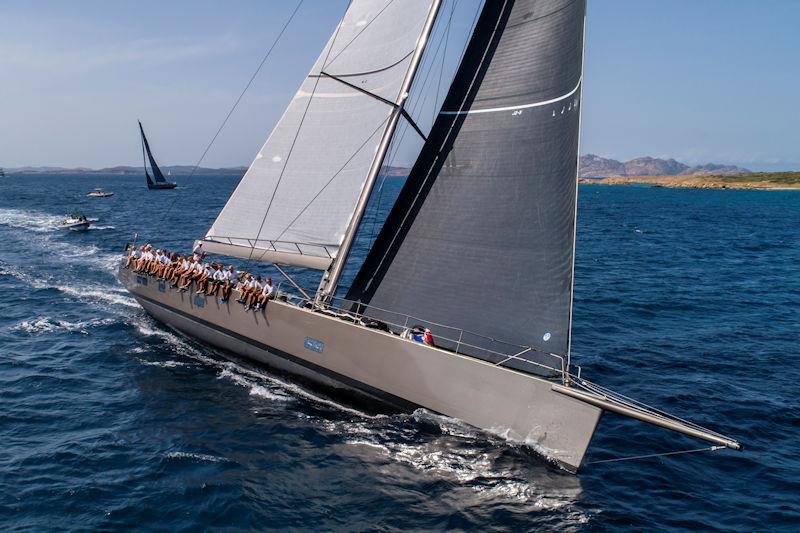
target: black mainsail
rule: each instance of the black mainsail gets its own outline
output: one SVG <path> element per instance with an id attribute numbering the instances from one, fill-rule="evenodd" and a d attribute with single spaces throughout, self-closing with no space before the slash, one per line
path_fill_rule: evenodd
<path id="1" fill-rule="evenodd" d="M 345 299 L 374 306 L 365 312 L 378 319 L 391 318 L 377 309 L 423 317 L 433 323 L 457 324 L 459 328 L 541 351 L 566 356 L 569 346 L 575 226 L 580 97 L 585 0 L 507 0 L 486 3 L 443 107 L 397 201 Z M 476 337 L 465 341 L 483 348 L 496 349 L 494 341 Z"/>
<path id="2" fill-rule="evenodd" d="M 158 166 L 153 156 L 147 139 L 140 121 L 139 120 L 139 125 L 141 136 L 143 155 L 144 167 L 148 189 L 171 189 L 175 188 L 177 184 L 173 182 L 168 182 L 165 178 L 162 172 Z M 153 177 L 148 173 L 147 166 L 147 160 L 149 160 L 150 166 L 153 173 Z"/>

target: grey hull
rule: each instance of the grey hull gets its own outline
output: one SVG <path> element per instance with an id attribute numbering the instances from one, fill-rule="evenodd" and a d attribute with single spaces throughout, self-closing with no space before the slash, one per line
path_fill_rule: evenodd
<path id="1" fill-rule="evenodd" d="M 222 304 L 215 298 L 170 289 L 169 284 L 147 276 L 140 276 L 124 268 L 119 271 L 119 279 L 146 311 L 158 320 L 193 337 L 246 358 L 315 380 L 329 386 L 351 389 L 405 408 L 420 406 L 528 446 L 572 472 L 579 468 L 601 415 L 601 409 L 552 390 L 553 383 L 545 379 L 417 343 L 392 334 L 370 329 L 275 300 L 262 312 L 245 312 L 242 306 L 234 302 Z"/>

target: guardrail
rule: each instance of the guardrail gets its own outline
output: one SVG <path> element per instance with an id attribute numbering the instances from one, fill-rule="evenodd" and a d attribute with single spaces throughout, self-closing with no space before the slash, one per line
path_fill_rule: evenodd
<path id="1" fill-rule="evenodd" d="M 388 310 L 339 297 L 328 303 L 317 302 L 284 290 L 284 282 L 280 282 L 276 288 L 278 294 L 286 297 L 287 302 L 367 327 L 365 324 L 377 321 L 385 324 L 390 333 L 403 336 L 416 326 L 430 328 L 434 334 L 436 347 L 459 355 L 471 357 L 500 366 L 548 377 L 560 377 L 562 381 L 568 381 L 569 377 L 565 357 L 530 346 L 519 345 L 449 325 L 434 322 L 415 316 Z M 382 318 L 375 318 L 368 311 L 377 312 Z M 387 316 L 397 317 L 387 319 Z"/>

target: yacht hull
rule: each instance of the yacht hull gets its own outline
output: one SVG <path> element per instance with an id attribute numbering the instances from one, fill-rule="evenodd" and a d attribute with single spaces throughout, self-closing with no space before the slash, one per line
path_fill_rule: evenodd
<path id="1" fill-rule="evenodd" d="M 551 381 L 479 360 L 413 342 L 392 334 L 364 327 L 279 301 L 272 301 L 263 312 L 245 312 L 242 305 L 234 302 L 220 304 L 218 299 L 172 289 L 167 283 L 120 268 L 119 279 L 146 311 L 156 319 L 190 336 L 248 359 L 317 381 L 325 385 L 354 391 L 408 409 L 423 407 L 528 446 L 573 473 L 580 467 L 602 412 L 599 408 L 553 391 Z"/>

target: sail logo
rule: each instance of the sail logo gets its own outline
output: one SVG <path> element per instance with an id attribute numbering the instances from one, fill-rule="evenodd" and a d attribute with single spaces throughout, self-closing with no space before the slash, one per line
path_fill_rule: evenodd
<path id="1" fill-rule="evenodd" d="M 137 284 L 143 285 L 146 286 L 148 285 L 148 278 L 145 276 L 137 276 L 136 279 Z"/>
<path id="2" fill-rule="evenodd" d="M 196 295 L 194 300 L 195 306 L 201 308 L 205 307 L 205 299 L 204 297 L 200 295 Z"/>
<path id="3" fill-rule="evenodd" d="M 324 349 L 324 343 L 321 341 L 307 336 L 304 340 L 304 347 L 309 350 L 319 353 L 322 353 Z"/>
<path id="4" fill-rule="evenodd" d="M 165 293 L 166 291 L 166 283 L 164 282 L 159 282 L 158 285 L 158 291 L 162 293 Z"/>

